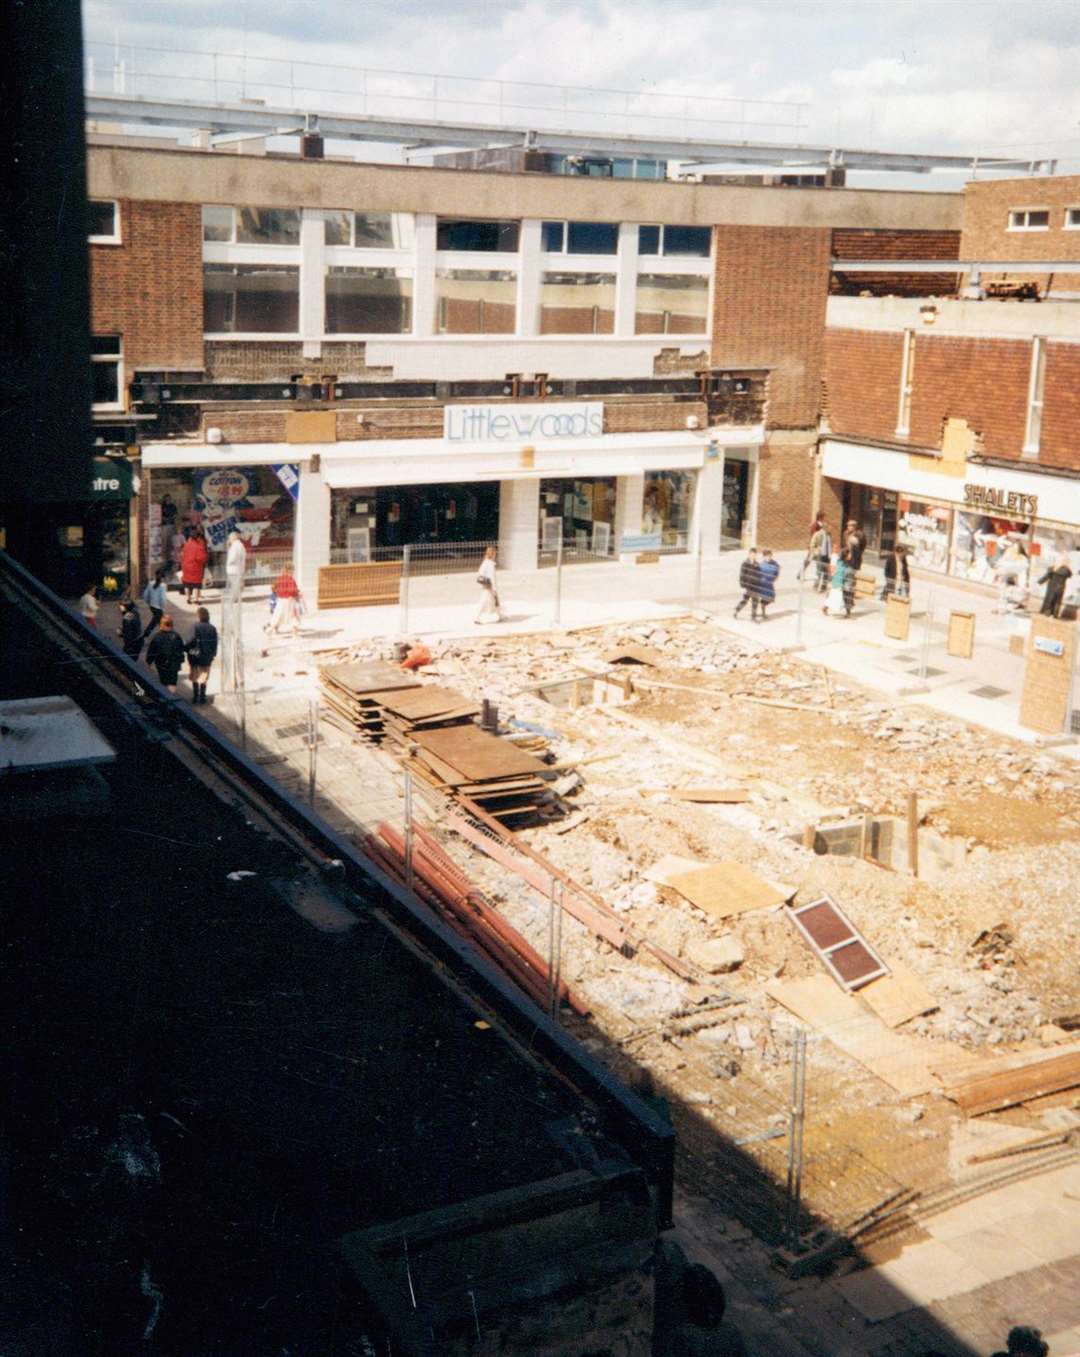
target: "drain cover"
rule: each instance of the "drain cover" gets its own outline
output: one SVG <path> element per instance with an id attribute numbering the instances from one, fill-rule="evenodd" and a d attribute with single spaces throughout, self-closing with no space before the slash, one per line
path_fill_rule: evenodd
<path id="1" fill-rule="evenodd" d="M 942 669 L 928 666 L 924 672 L 917 668 L 910 671 L 913 674 L 928 677 L 933 677 L 940 676 L 946 672 Z"/>
<path id="2" fill-rule="evenodd" d="M 1008 691 L 992 685 L 985 685 L 970 691 L 970 694 L 981 698 L 990 699 L 995 699 L 1007 695 Z"/>
<path id="3" fill-rule="evenodd" d="M 308 726 L 305 722 L 275 729 L 275 735 L 280 739 L 286 739 L 307 734 Z"/>

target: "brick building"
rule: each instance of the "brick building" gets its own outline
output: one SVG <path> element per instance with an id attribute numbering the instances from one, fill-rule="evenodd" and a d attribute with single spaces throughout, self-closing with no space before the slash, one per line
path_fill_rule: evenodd
<path id="1" fill-rule="evenodd" d="M 96 422 L 105 445 L 139 446 L 141 480 L 128 540 L 133 575 L 164 558 L 186 515 L 201 514 L 217 547 L 235 521 L 258 557 L 291 553 L 310 589 L 322 567 L 417 543 L 497 541 L 505 565 L 535 569 L 561 538 L 570 549 L 606 557 L 650 546 L 712 555 L 751 536 L 776 547 L 797 546 L 817 495 L 815 464 L 831 255 L 840 231 L 882 251 L 958 239 L 961 201 L 951 194 L 765 188 L 499 172 L 96 144 L 89 150 Z"/>
<path id="2" fill-rule="evenodd" d="M 1073 297 L 1080 273 L 1063 271 L 1080 259 L 1080 179 L 1036 178 L 970 183 L 966 188 L 959 257 L 972 267 L 967 289 L 937 292 L 940 275 L 923 273 L 922 297 L 907 293 L 914 274 L 891 296 L 830 296 L 824 339 L 823 501 L 861 520 L 874 549 L 887 552 L 897 541 L 908 545 L 917 567 L 978 583 L 999 583 L 1007 544 L 1021 546 L 1024 554 L 1010 553 L 1011 569 L 1033 588 L 1052 558 L 1066 557 L 1080 574 L 1080 455 L 1076 433 L 1080 401 L 1080 309 Z M 1058 266 L 1035 276 L 1016 267 L 1029 261 Z"/>

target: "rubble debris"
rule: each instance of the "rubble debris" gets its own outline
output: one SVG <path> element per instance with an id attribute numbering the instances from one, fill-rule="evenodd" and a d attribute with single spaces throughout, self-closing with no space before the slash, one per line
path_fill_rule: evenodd
<path id="1" fill-rule="evenodd" d="M 686 955 L 688 961 L 701 970 L 711 974 L 720 974 L 733 972 L 743 965 L 746 959 L 745 950 L 739 940 L 732 934 L 727 934 L 720 937 L 694 941 L 687 946 Z"/>

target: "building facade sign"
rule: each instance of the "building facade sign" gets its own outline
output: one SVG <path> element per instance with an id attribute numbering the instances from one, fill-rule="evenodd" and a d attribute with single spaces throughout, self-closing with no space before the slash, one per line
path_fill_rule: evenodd
<path id="1" fill-rule="evenodd" d="M 1038 495 L 1014 491 L 1007 491 L 997 488 L 965 483 L 963 488 L 965 505 L 989 513 L 1004 513 L 1032 518 L 1037 517 L 1038 507 Z"/>
<path id="2" fill-rule="evenodd" d="M 477 405 L 447 405 L 444 409 L 444 438 L 451 443 L 490 443 L 553 442 L 597 438 L 603 435 L 603 402 L 545 402 L 532 404 Z"/>

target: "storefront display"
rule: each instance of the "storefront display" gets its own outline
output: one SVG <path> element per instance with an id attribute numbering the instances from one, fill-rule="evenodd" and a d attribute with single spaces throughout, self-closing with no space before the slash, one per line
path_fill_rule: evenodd
<path id="1" fill-rule="evenodd" d="M 957 512 L 950 573 L 959 578 L 996 585 L 1007 573 L 1015 573 L 1019 584 L 1030 584 L 1029 573 L 1032 565 L 1030 537 L 1031 525 L 1024 521 L 1000 519 L 977 513 Z"/>
<path id="2" fill-rule="evenodd" d="M 276 466 L 199 469 L 156 470 L 152 473 L 148 516 L 149 526 L 149 563 L 178 562 L 186 528 L 202 525 L 212 554 L 225 551 L 229 533 L 237 530 L 250 553 L 287 555 L 293 549 L 296 499 L 298 492 L 298 469 L 293 463 Z"/>
<path id="3" fill-rule="evenodd" d="M 573 480 L 552 479 L 541 481 L 539 537 L 543 550 L 553 550 L 559 539 L 558 521 L 562 523 L 562 539 L 564 544 L 579 551 L 607 555 L 610 549 L 614 528 L 616 493 L 616 481 L 613 476 Z"/>
<path id="4" fill-rule="evenodd" d="M 953 512 L 950 508 L 901 496 L 898 502 L 898 541 L 908 549 L 910 562 L 915 567 L 944 573 L 948 569 L 950 536 Z"/>
<path id="5" fill-rule="evenodd" d="M 1063 561 L 1071 569 L 1072 575 L 1066 584 L 1065 599 L 1067 603 L 1075 605 L 1080 596 L 1080 531 L 1073 529 L 1048 525 L 1035 525 L 1031 547 L 1032 560 L 1030 584 L 1031 589 L 1037 588 L 1039 580 L 1046 571 Z"/>
<path id="6" fill-rule="evenodd" d="M 645 473 L 642 533 L 648 536 L 659 534 L 663 547 L 679 551 L 688 550 L 694 491 L 696 483 L 696 473 L 691 471 L 662 471 Z"/>
<path id="7" fill-rule="evenodd" d="M 499 485 L 494 482 L 458 483 L 333 490 L 331 504 L 331 547 L 338 552 L 354 554 L 360 560 L 360 552 L 430 543 L 475 543 L 496 540 L 498 533 Z"/>
<path id="8" fill-rule="evenodd" d="M 748 515 L 750 466 L 746 461 L 732 459 L 724 461 L 720 548 L 725 549 L 738 549 L 742 542 L 743 527 Z"/>

